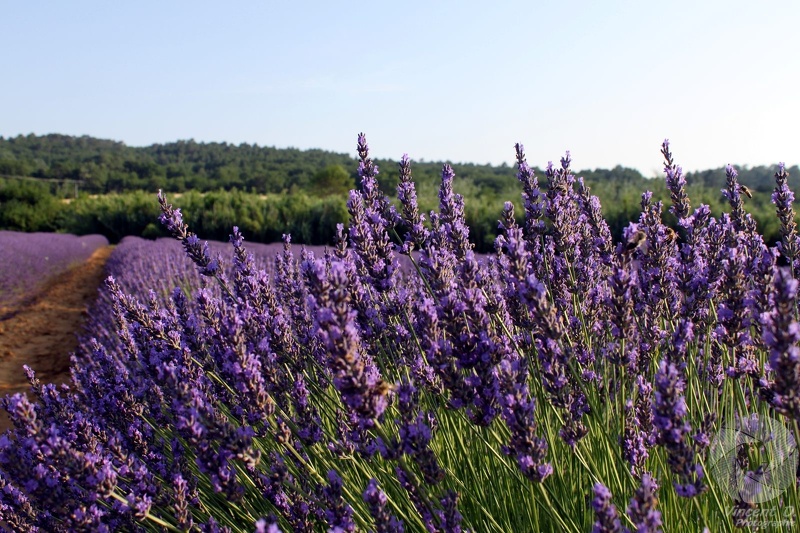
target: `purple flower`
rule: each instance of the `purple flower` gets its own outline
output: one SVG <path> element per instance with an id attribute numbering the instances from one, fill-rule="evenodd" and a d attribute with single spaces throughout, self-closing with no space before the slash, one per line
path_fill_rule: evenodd
<path id="1" fill-rule="evenodd" d="M 636 490 L 627 510 L 627 514 L 634 525 L 634 530 L 625 529 L 626 533 L 660 533 L 662 523 L 660 511 L 656 509 L 658 501 L 656 493 L 658 486 L 656 482 L 649 473 L 644 473 L 641 479 L 640 485 Z"/>
<path id="2" fill-rule="evenodd" d="M 738 182 L 738 173 L 732 165 L 726 165 L 726 188 L 721 191 L 728 201 L 731 208 L 731 220 L 736 231 L 746 231 L 751 232 L 755 231 L 755 223 L 747 214 L 744 209 L 742 197 L 743 187 Z"/>
<path id="3" fill-rule="evenodd" d="M 381 440 L 378 445 L 382 455 L 388 459 L 397 459 L 405 455 L 418 466 L 425 482 L 430 485 L 436 485 L 444 479 L 445 474 L 430 446 L 433 435 L 433 430 L 436 425 L 436 419 L 433 413 L 420 410 L 419 405 L 419 393 L 416 387 L 410 382 L 402 382 L 397 387 L 396 394 L 400 416 L 395 422 L 398 427 L 398 436 L 387 441 Z"/>
<path id="4" fill-rule="evenodd" d="M 267 519 L 262 518 L 257 520 L 255 526 L 256 526 L 255 533 L 281 533 L 277 523 L 273 522 L 268 522 Z"/>
<path id="5" fill-rule="evenodd" d="M 375 521 L 375 533 L 403 533 L 404 529 L 403 523 L 394 515 L 389 512 L 388 505 L 388 499 L 386 495 L 378 486 L 377 482 L 373 477 L 369 482 L 363 494 L 363 499 L 367 504 L 371 515 Z"/>
<path id="6" fill-rule="evenodd" d="M 403 154 L 399 164 L 400 172 L 400 181 L 397 187 L 397 196 L 401 206 L 401 214 L 396 215 L 396 219 L 405 225 L 406 231 L 402 252 L 408 254 L 413 250 L 423 248 L 428 238 L 428 231 L 424 225 L 425 217 L 419 211 L 417 200 L 416 188 L 411 176 L 411 164 L 407 154 Z"/>
<path id="7" fill-rule="evenodd" d="M 586 215 L 581 212 L 574 189 L 575 179 L 571 172 L 569 151 L 561 160 L 561 168 L 557 169 L 549 162 L 545 173 L 548 179 L 545 213 L 551 224 L 545 244 L 545 253 L 553 253 L 550 281 L 553 285 L 555 303 L 563 308 L 568 307 L 570 298 L 567 282 L 570 278 L 569 267 L 578 257 L 581 237 L 580 229 L 584 226 Z"/>
<path id="8" fill-rule="evenodd" d="M 656 429 L 653 422 L 652 395 L 653 386 L 639 374 L 636 378 L 636 400 L 627 399 L 625 406 L 625 414 L 623 434 L 620 438 L 623 458 L 629 463 L 631 474 L 638 477 L 644 465 L 645 460 L 649 457 L 649 449 L 656 444 Z"/>
<path id="9" fill-rule="evenodd" d="M 593 525 L 592 529 L 592 533 L 621 533 L 622 530 L 616 507 L 611 501 L 612 495 L 608 488 L 601 483 L 596 483 L 593 488 L 593 498 L 591 503 L 594 511 L 596 520 Z"/>
<path id="10" fill-rule="evenodd" d="M 778 171 L 775 175 L 776 186 L 771 197 L 772 202 L 776 207 L 776 212 L 781 224 L 780 228 L 781 240 L 779 247 L 780 253 L 789 261 L 795 278 L 800 278 L 800 264 L 797 260 L 800 253 L 800 243 L 798 239 L 795 220 L 795 214 L 793 208 L 794 194 L 788 185 L 788 174 L 785 169 L 785 164 L 780 162 Z"/>
<path id="11" fill-rule="evenodd" d="M 653 407 L 654 424 L 658 431 L 658 441 L 666 450 L 671 471 L 679 478 L 674 484 L 677 494 L 684 497 L 693 497 L 705 491 L 703 467 L 696 460 L 694 448 L 688 443 L 692 428 L 687 419 L 687 408 L 684 396 L 684 380 L 682 373 L 674 363 L 665 360 L 661 362 L 655 381 L 655 403 Z"/>
<path id="12" fill-rule="evenodd" d="M 309 304 L 315 316 L 315 335 L 325 350 L 325 362 L 333 377 L 333 382 L 341 394 L 343 402 L 357 417 L 361 427 L 369 429 L 382 414 L 387 405 L 386 395 L 387 389 L 376 366 L 364 350 L 355 320 L 357 315 L 350 306 L 351 297 L 347 287 L 348 274 L 345 264 L 339 261 L 332 261 L 328 267 L 323 260 L 304 262 L 304 268 L 310 292 Z"/>
<path id="13" fill-rule="evenodd" d="M 538 180 L 534 172 L 527 163 L 523 145 L 518 142 L 515 146 L 516 151 L 517 171 L 517 178 L 521 183 L 523 187 L 522 197 L 524 202 L 525 222 L 525 234 L 526 238 L 531 245 L 539 246 L 538 240 L 539 236 L 543 235 L 545 226 L 543 221 L 541 220 L 544 213 L 544 197 L 539 188 Z"/>
<path id="14" fill-rule="evenodd" d="M 442 510 L 437 513 L 441 526 L 441 530 L 445 533 L 461 533 L 461 523 L 463 518 L 457 508 L 458 494 L 452 491 L 448 491 L 440 500 Z"/>
<path id="15" fill-rule="evenodd" d="M 430 448 L 430 443 L 432 439 L 432 427 L 435 421 L 432 414 L 419 411 L 415 417 L 405 416 L 398 433 L 400 450 L 414 460 L 418 465 L 426 483 L 432 485 L 441 481 L 445 474 L 443 469 L 439 466 L 437 458 Z M 400 408 L 408 413 L 410 403 L 400 401 Z"/>
<path id="16" fill-rule="evenodd" d="M 188 530 L 192 528 L 193 522 L 192 516 L 189 510 L 190 503 L 188 497 L 189 489 L 187 481 L 178 473 L 173 480 L 173 484 L 175 492 L 175 501 L 174 505 L 175 517 L 178 527 L 182 529 Z"/>
<path id="17" fill-rule="evenodd" d="M 680 308 L 677 289 L 678 251 L 675 232 L 662 223 L 662 202 L 651 203 L 649 192 L 642 195 L 642 211 L 639 226 L 644 235 L 646 246 L 641 248 L 641 262 L 638 270 L 641 293 L 646 296 L 637 312 L 648 319 L 648 327 L 643 329 L 643 342 L 653 345 L 659 343 L 663 333 L 657 324 L 661 320 L 671 320 Z M 644 355 L 648 350 L 640 350 Z"/>
<path id="18" fill-rule="evenodd" d="M 708 319 L 708 304 L 716 289 L 710 277 L 709 270 L 709 261 L 712 256 L 708 244 L 709 233 L 707 228 L 710 217 L 710 208 L 706 205 L 700 205 L 691 216 L 683 220 L 683 226 L 686 231 L 686 241 L 680 245 L 680 261 L 676 278 L 683 298 L 680 315 L 689 320 L 703 322 Z"/>
<path id="19" fill-rule="evenodd" d="M 405 490 L 415 509 L 419 514 L 422 521 L 427 531 L 434 532 L 438 530 L 438 517 L 434 516 L 434 502 L 420 491 L 419 483 L 413 473 L 401 467 L 396 467 L 395 471 L 397 479 L 401 487 Z"/>
<path id="20" fill-rule="evenodd" d="M 636 282 L 635 272 L 621 267 L 616 267 L 608 280 L 608 290 L 604 301 L 607 312 L 607 323 L 613 340 L 603 347 L 603 353 L 612 363 L 625 366 L 631 370 L 636 370 L 638 360 L 639 332 L 636 323 L 634 309 L 634 299 L 638 286 Z"/>
<path id="21" fill-rule="evenodd" d="M 669 150 L 669 140 L 665 139 L 662 145 L 661 151 L 664 157 L 664 171 L 666 175 L 666 180 L 667 186 L 670 192 L 671 198 L 673 204 L 669 211 L 679 219 L 684 219 L 689 215 L 690 209 L 689 199 L 686 193 L 686 180 L 681 167 L 675 164 L 673 159 L 672 154 Z"/>
<path id="22" fill-rule="evenodd" d="M 502 416 L 511 433 L 509 445 L 504 448 L 504 453 L 514 456 L 521 471 L 527 478 L 537 482 L 544 481 L 552 472 L 552 466 L 545 462 L 548 448 L 546 440 L 536 435 L 537 428 L 534 416 L 535 404 L 527 385 L 528 374 L 526 365 L 519 360 L 511 362 L 505 359 L 500 365 L 498 371 L 500 382 L 500 400 L 502 408 Z"/>
<path id="23" fill-rule="evenodd" d="M 394 255 L 394 246 L 389 235 L 389 229 L 392 222 L 388 201 L 380 190 L 377 180 L 378 168 L 370 158 L 365 136 L 359 133 L 358 140 L 360 191 L 352 190 L 347 205 L 351 217 L 349 234 L 351 247 L 354 251 L 358 268 L 365 282 L 372 286 L 379 292 L 391 291 L 395 284 L 395 277 L 398 267 L 397 261 Z"/>
<path id="24" fill-rule="evenodd" d="M 590 189 L 585 184 L 583 178 L 578 178 L 578 204 L 582 212 L 585 223 L 581 230 L 585 233 L 582 239 L 583 251 L 581 255 L 583 267 L 586 271 L 585 277 L 587 286 L 591 286 L 594 282 L 607 275 L 608 267 L 613 263 L 613 243 L 610 229 L 602 213 L 602 208 L 598 197 L 590 194 Z"/>
<path id="25" fill-rule="evenodd" d="M 714 332 L 715 337 L 728 348 L 729 352 L 736 353 L 734 363 L 727 371 L 732 378 L 744 375 L 758 375 L 755 357 L 755 348 L 750 331 L 752 320 L 751 304 L 747 282 L 747 263 L 748 251 L 742 246 L 738 246 L 734 223 L 725 224 L 728 246 L 722 249 L 716 259 L 722 266 L 723 275 L 719 289 L 721 299 L 717 313 L 719 323 Z"/>
<path id="26" fill-rule="evenodd" d="M 445 164 L 442 169 L 439 196 L 440 202 L 439 206 L 440 210 L 439 218 L 444 242 L 449 250 L 453 253 L 457 260 L 462 260 L 471 249 L 472 245 L 469 241 L 469 229 L 466 224 L 464 214 L 464 201 L 462 195 L 454 193 L 453 188 L 454 172 L 450 165 Z"/>
<path id="27" fill-rule="evenodd" d="M 344 500 L 343 487 L 343 480 L 334 469 L 328 472 L 328 485 L 322 488 L 322 492 L 327 504 L 327 509 L 324 514 L 329 530 L 345 532 L 350 532 L 355 531 L 356 525 L 353 519 L 353 508 Z"/>
<path id="28" fill-rule="evenodd" d="M 779 412 L 792 419 L 800 421 L 800 349 L 798 345 L 800 338 L 800 325 L 794 318 L 797 312 L 797 299 L 798 283 L 787 269 L 779 269 L 776 275 L 775 284 L 775 308 L 761 316 L 764 332 L 764 341 L 769 350 L 769 365 L 771 372 L 772 382 L 766 384 L 766 390 L 763 392 L 771 405 Z"/>
<path id="29" fill-rule="evenodd" d="M 219 258 L 211 258 L 208 243 L 204 242 L 201 246 L 198 236 L 189 230 L 183 219 L 179 209 L 174 209 L 171 204 L 167 203 L 166 197 L 159 190 L 158 197 L 162 213 L 159 218 L 162 223 L 174 237 L 181 241 L 187 254 L 198 267 L 201 274 L 210 277 L 216 277 L 222 285 L 226 285 L 220 271 L 221 267 Z"/>

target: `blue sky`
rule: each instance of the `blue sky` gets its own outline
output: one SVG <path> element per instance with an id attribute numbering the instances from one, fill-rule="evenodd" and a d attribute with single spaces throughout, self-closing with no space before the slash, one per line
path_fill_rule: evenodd
<path id="1" fill-rule="evenodd" d="M 481 163 L 513 163 L 515 141 L 524 143 L 530 164 L 542 166 L 570 149 L 576 168 L 610 167 L 620 163 L 652 176 L 661 169 L 660 142 L 669 137 L 677 161 L 689 170 L 734 164 L 800 163 L 800 2 L 677 1 L 533 2 L 224 2 L 25 2 L 0 0 L 0 135 L 60 133 L 115 139 L 134 146 L 185 139 L 324 149 L 355 154 L 356 134 L 366 132 L 374 156 Z"/>

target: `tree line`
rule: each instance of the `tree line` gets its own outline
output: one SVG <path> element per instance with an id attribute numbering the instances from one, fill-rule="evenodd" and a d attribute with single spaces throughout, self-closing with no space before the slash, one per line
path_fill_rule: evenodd
<path id="1" fill-rule="evenodd" d="M 0 228 L 27 231 L 64 231 L 78 234 L 99 233 L 115 241 L 129 234 L 154 237 L 162 234 L 157 222 L 156 190 L 161 189 L 173 194 L 176 205 L 182 207 L 190 223 L 204 238 L 225 240 L 233 224 L 241 226 L 247 238 L 260 242 L 277 241 L 282 233 L 292 233 L 295 241 L 311 244 L 329 244 L 337 223 L 347 222 L 346 193 L 356 185 L 357 163 L 353 156 L 325 151 L 186 141 L 140 147 L 86 136 L 28 135 L 0 139 L 0 191 Z M 491 250 L 504 200 L 513 201 L 521 214 L 520 191 L 514 168 L 507 165 L 452 164 L 456 175 L 456 190 L 465 197 L 466 215 L 478 251 Z M 605 215 L 617 239 L 625 226 L 638 217 L 641 192 L 652 189 L 655 198 L 670 201 L 663 180 L 647 178 L 636 170 L 619 166 L 612 169 L 596 169 L 577 172 L 601 201 Z M 754 192 L 747 204 L 768 239 L 776 240 L 778 225 L 770 201 L 775 167 L 739 167 L 739 180 Z M 725 169 L 721 168 L 686 174 L 693 205 L 708 203 L 716 215 L 725 208 L 720 192 L 725 184 Z M 412 169 L 422 210 L 428 211 L 437 207 L 442 162 L 413 162 Z M 397 181 L 397 161 L 377 159 L 380 187 L 392 198 Z M 789 169 L 791 186 L 797 190 L 800 169 L 795 165 Z M 543 171 L 536 169 L 543 186 L 546 182 Z"/>

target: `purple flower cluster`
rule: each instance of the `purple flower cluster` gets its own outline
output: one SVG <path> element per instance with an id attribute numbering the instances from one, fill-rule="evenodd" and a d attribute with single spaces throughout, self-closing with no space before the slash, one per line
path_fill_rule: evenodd
<path id="1" fill-rule="evenodd" d="M 654 425 L 658 430 L 658 443 L 664 446 L 668 456 L 668 463 L 673 473 L 680 479 L 675 482 L 675 489 L 680 496 L 692 497 L 706 490 L 703 483 L 704 473 L 701 465 L 696 462 L 695 450 L 689 443 L 691 427 L 687 420 L 687 407 L 683 393 L 685 388 L 680 365 L 664 360 L 660 365 L 655 381 Z"/>
<path id="2" fill-rule="evenodd" d="M 630 504 L 627 510 L 627 514 L 634 526 L 632 530 L 626 530 L 626 533 L 634 532 L 639 533 L 660 533 L 662 522 L 661 514 L 657 507 L 658 499 L 656 493 L 659 487 L 654 479 L 649 473 L 645 473 L 641 479 L 641 483 L 630 500 Z"/>
<path id="3" fill-rule="evenodd" d="M 774 309 L 763 314 L 761 318 L 764 328 L 764 338 L 769 351 L 769 364 L 773 378 L 771 382 L 765 383 L 764 392 L 768 401 L 777 411 L 800 423 L 800 346 L 800 325 L 797 321 L 797 300 L 798 282 L 785 269 L 777 273 L 775 284 L 776 291 Z"/>
<path id="4" fill-rule="evenodd" d="M 789 263 L 796 279 L 800 276 L 800 262 L 798 258 L 800 254 L 800 244 L 797 233 L 793 204 L 795 196 L 788 186 L 788 176 L 784 163 L 780 163 L 778 171 L 775 175 L 776 186 L 772 195 L 772 201 L 776 207 L 777 215 L 781 225 L 780 227 L 781 241 L 779 245 L 779 250 Z"/>
<path id="5" fill-rule="evenodd" d="M 518 143 L 515 145 L 517 166 L 518 170 L 517 177 L 523 188 L 522 196 L 524 203 L 526 237 L 531 242 L 535 242 L 539 236 L 543 235 L 545 227 L 543 219 L 544 196 L 539 187 L 538 179 L 533 170 L 528 165 L 523 145 Z"/>
<path id="6" fill-rule="evenodd" d="M 370 429 L 381 416 L 387 405 L 386 395 L 388 385 L 380 379 L 380 372 L 371 357 L 364 351 L 356 323 L 356 312 L 352 309 L 348 287 L 348 269 L 342 262 L 334 261 L 327 264 L 321 260 L 312 261 L 306 260 L 303 267 L 309 290 L 309 310 L 314 317 L 314 335 L 319 343 L 322 363 L 328 368 L 334 385 L 339 391 L 344 404 L 356 418 L 359 429 Z"/>
<path id="7" fill-rule="evenodd" d="M 649 473 L 644 473 L 627 509 L 627 518 L 634 524 L 634 529 L 622 528 L 617 508 L 612 501 L 612 494 L 608 488 L 601 483 L 596 483 L 593 488 L 593 498 L 591 502 L 595 517 L 595 521 L 592 528 L 592 533 L 660 533 L 662 524 L 661 513 L 656 509 L 658 501 L 656 493 L 659 487 Z"/>
<path id="8" fill-rule="evenodd" d="M 652 405 L 652 398 L 653 386 L 640 375 L 637 378 L 635 386 L 636 400 L 628 399 L 625 404 L 625 413 L 623 433 L 620 437 L 622 456 L 630 466 L 631 475 L 638 476 L 643 468 L 646 460 L 650 455 L 649 450 L 656 444 L 657 438 Z"/>
<path id="9" fill-rule="evenodd" d="M 686 192 L 686 180 L 682 168 L 674 163 L 673 156 L 669 149 L 669 140 L 666 138 L 662 144 L 662 154 L 665 160 L 664 170 L 666 179 L 666 183 L 670 193 L 672 204 L 670 210 L 680 221 L 688 217 L 690 210 L 689 198 Z"/>
<path id="10" fill-rule="evenodd" d="M 369 507 L 370 513 L 375 520 L 375 533 L 404 533 L 404 527 L 401 521 L 389 511 L 387 507 L 388 501 L 387 495 L 380 489 L 375 479 L 371 479 L 363 494 L 363 498 Z"/>
<path id="11" fill-rule="evenodd" d="M 593 488 L 593 492 L 592 507 L 595 514 L 596 520 L 592 528 L 592 533 L 620 533 L 622 530 L 616 506 L 612 502 L 612 493 L 601 483 L 596 483 Z"/>

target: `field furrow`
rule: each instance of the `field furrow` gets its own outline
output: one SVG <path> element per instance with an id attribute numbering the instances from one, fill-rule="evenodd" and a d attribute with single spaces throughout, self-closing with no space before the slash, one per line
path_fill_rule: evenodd
<path id="1" fill-rule="evenodd" d="M 27 365 L 35 370 L 38 378 L 44 382 L 64 383 L 69 380 L 69 355 L 77 346 L 77 334 L 86 317 L 86 311 L 95 299 L 104 276 L 104 266 L 114 247 L 106 246 L 97 249 L 85 262 L 53 278 L 44 287 L 29 303 L 17 309 L 12 309 L 9 318 L 0 322 L 0 392 L 4 394 L 26 391 L 29 387 L 22 365 Z M 7 428 L 7 418 L 4 411 L 0 420 L 0 431 Z"/>

